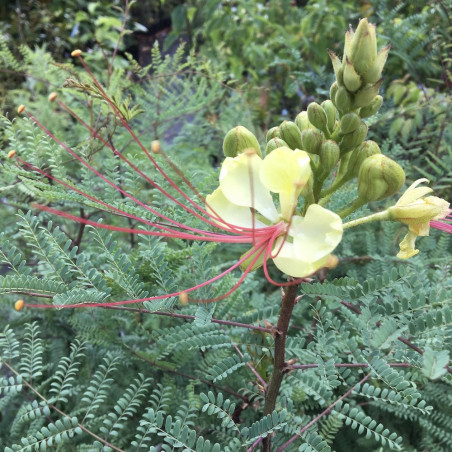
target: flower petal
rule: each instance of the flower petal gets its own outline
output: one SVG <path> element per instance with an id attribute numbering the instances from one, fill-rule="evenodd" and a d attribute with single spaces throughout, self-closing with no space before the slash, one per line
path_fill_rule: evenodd
<path id="1" fill-rule="evenodd" d="M 420 178 L 410 185 L 403 195 L 400 198 L 396 204 L 398 206 L 404 206 L 418 199 L 433 190 L 428 187 L 420 187 L 420 190 L 426 190 L 424 194 L 418 194 L 422 192 L 415 188 L 422 183 L 429 183 L 429 180 L 425 178 Z"/>
<path id="2" fill-rule="evenodd" d="M 407 259 L 419 253 L 419 249 L 415 249 L 415 242 L 417 234 L 411 231 L 409 231 L 399 245 L 401 251 L 396 256 L 402 259 Z"/>
<path id="3" fill-rule="evenodd" d="M 280 251 L 278 254 L 273 260 L 277 268 L 284 273 L 293 277 L 299 278 L 311 275 L 321 268 L 327 266 L 329 259 L 329 254 L 316 261 L 308 262 L 304 260 L 300 259 L 301 255 L 297 255 L 294 244 L 287 241 L 287 239 L 279 251 L 283 238 L 281 236 L 275 243 L 274 252 Z"/>
<path id="4" fill-rule="evenodd" d="M 253 215 L 249 207 L 242 207 L 232 203 L 225 197 L 221 189 L 222 188 L 217 188 L 214 192 L 206 197 L 206 210 L 213 215 L 218 216 L 227 223 L 240 227 L 249 228 L 264 228 L 266 225 L 255 218 L 253 223 Z M 221 225 L 225 225 L 221 221 L 217 221 Z"/>
<path id="5" fill-rule="evenodd" d="M 292 223 L 289 233 L 293 238 L 293 242 L 296 254 L 306 262 L 314 262 L 319 260 L 330 254 L 340 242 L 342 238 L 343 232 L 342 220 L 337 214 L 316 204 L 313 204 L 308 207 L 305 217 L 293 216 Z"/>
<path id="6" fill-rule="evenodd" d="M 273 202 L 272 196 L 268 190 L 262 183 L 259 175 L 262 164 L 262 160 L 256 153 L 246 152 L 233 158 L 227 157 L 223 163 L 220 174 L 220 187 L 223 194 L 231 203 L 236 205 L 255 209 L 268 219 L 273 223 L 277 223 L 279 216 Z"/>

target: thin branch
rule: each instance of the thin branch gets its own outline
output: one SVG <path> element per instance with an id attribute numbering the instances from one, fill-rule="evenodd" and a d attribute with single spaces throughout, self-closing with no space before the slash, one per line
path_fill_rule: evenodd
<path id="1" fill-rule="evenodd" d="M 304 370 L 313 368 L 317 368 L 320 366 L 317 364 L 307 364 L 295 365 L 287 364 L 285 369 L 292 370 Z M 337 363 L 333 366 L 340 368 L 366 368 L 370 366 L 366 363 Z M 413 365 L 409 363 L 387 363 L 391 367 L 413 367 Z"/>

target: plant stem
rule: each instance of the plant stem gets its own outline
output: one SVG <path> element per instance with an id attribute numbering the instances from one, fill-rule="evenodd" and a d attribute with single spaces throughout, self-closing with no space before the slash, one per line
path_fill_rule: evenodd
<path id="1" fill-rule="evenodd" d="M 270 414 L 274 411 L 284 372 L 285 360 L 285 351 L 286 337 L 292 312 L 296 303 L 299 284 L 288 286 L 282 300 L 281 308 L 276 330 L 274 350 L 274 363 L 273 370 L 268 387 L 266 391 L 264 410 L 264 416 Z M 262 440 L 262 452 L 271 452 L 271 437 L 270 435 Z"/>

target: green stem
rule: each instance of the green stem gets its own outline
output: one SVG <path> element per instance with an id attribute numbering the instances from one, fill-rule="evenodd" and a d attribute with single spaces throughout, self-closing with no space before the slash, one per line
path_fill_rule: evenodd
<path id="1" fill-rule="evenodd" d="M 364 205 L 364 202 L 359 198 L 357 198 L 350 206 L 336 213 L 342 218 L 345 218 L 356 210 Z"/>
<path id="2" fill-rule="evenodd" d="M 343 224 L 343 228 L 346 229 L 354 227 L 375 221 L 381 221 L 390 220 L 389 213 L 388 209 L 384 211 L 380 212 L 368 216 L 353 220 Z"/>

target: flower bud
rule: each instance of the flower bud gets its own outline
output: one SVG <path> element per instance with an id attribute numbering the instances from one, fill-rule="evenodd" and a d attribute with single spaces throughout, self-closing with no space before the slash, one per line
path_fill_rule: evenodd
<path id="1" fill-rule="evenodd" d="M 376 154 L 369 157 L 364 160 L 359 171 L 358 180 L 358 193 L 360 200 L 364 203 L 381 200 L 397 192 L 403 186 L 405 179 L 405 175 L 401 166 L 394 161 L 382 154 Z"/>
<path id="2" fill-rule="evenodd" d="M 364 142 L 357 148 L 352 152 L 348 163 L 347 172 L 347 179 L 351 179 L 358 176 L 360 167 L 365 159 L 373 155 L 382 153 L 377 143 L 371 140 L 369 140 Z"/>
<path id="3" fill-rule="evenodd" d="M 350 133 L 343 136 L 340 145 L 341 153 L 346 152 L 351 150 L 362 143 L 367 136 L 368 128 L 366 124 L 362 120 L 357 129 Z"/>
<path id="4" fill-rule="evenodd" d="M 327 126 L 328 121 L 327 116 L 325 110 L 318 104 L 313 102 L 308 105 L 307 111 L 309 122 L 317 128 L 327 133 L 328 131 L 328 124 Z"/>
<path id="5" fill-rule="evenodd" d="M 383 68 L 388 56 L 390 45 L 387 45 L 378 53 L 376 58 L 371 67 L 367 70 L 365 74 L 362 75 L 362 79 L 364 84 L 369 83 L 367 84 L 372 84 L 376 82 L 380 79 Z"/>
<path id="6" fill-rule="evenodd" d="M 361 19 L 352 39 L 350 54 L 347 54 L 355 69 L 359 74 L 363 74 L 371 67 L 377 56 L 377 52 L 376 29 L 375 25 L 368 23 L 367 19 Z"/>
<path id="7" fill-rule="evenodd" d="M 323 102 L 322 102 L 321 106 L 322 106 L 327 116 L 327 125 L 330 132 L 334 130 L 336 119 L 336 113 L 337 111 L 332 101 L 331 100 L 327 100 Z"/>
<path id="8" fill-rule="evenodd" d="M 320 150 L 321 145 L 323 140 L 322 134 L 318 131 L 314 129 L 307 129 L 302 132 L 302 149 L 309 153 L 313 154 L 317 154 Z"/>
<path id="9" fill-rule="evenodd" d="M 223 146 L 223 151 L 226 157 L 235 157 L 243 152 L 248 149 L 253 149 L 257 153 L 259 157 L 262 157 L 260 147 L 256 137 L 255 137 L 253 133 L 246 128 L 242 126 L 237 126 L 229 131 L 226 135 L 224 139 Z"/>
<path id="10" fill-rule="evenodd" d="M 24 304 L 25 304 L 23 299 L 18 299 L 15 303 L 14 307 L 16 311 L 20 311 L 24 308 Z"/>
<path id="11" fill-rule="evenodd" d="M 272 139 L 275 138 L 280 137 L 279 131 L 279 127 L 276 126 L 269 129 L 266 136 L 266 142 L 268 142 Z"/>
<path id="12" fill-rule="evenodd" d="M 306 129 L 311 128 L 313 128 L 313 125 L 309 122 L 308 115 L 306 111 L 301 111 L 297 116 L 295 120 L 295 122 L 300 131 L 302 132 Z"/>
<path id="13" fill-rule="evenodd" d="M 283 147 L 289 147 L 287 143 L 280 138 L 276 137 L 269 140 L 266 146 L 266 155 L 267 155 L 272 151 L 278 148 Z"/>
<path id="14" fill-rule="evenodd" d="M 335 82 L 331 85 L 330 90 L 330 98 L 333 102 L 335 105 L 335 99 L 337 92 L 339 88 L 339 86 L 337 82 Z"/>
<path id="15" fill-rule="evenodd" d="M 342 134 L 347 134 L 352 132 L 356 130 L 359 126 L 361 122 L 361 118 L 355 113 L 351 112 L 352 113 L 348 113 L 343 116 L 340 122 L 340 130 Z"/>
<path id="16" fill-rule="evenodd" d="M 336 78 L 338 84 L 341 85 L 343 84 L 343 72 L 342 63 L 340 59 L 333 51 L 329 50 L 328 51 L 329 55 L 331 59 Z"/>
<path id="17" fill-rule="evenodd" d="M 381 95 L 377 95 L 366 107 L 361 108 L 360 113 L 359 113 L 361 118 L 365 118 L 370 117 L 377 113 L 379 110 L 383 102 L 383 98 Z"/>
<path id="18" fill-rule="evenodd" d="M 353 104 L 353 108 L 365 107 L 369 105 L 378 93 L 383 80 L 381 79 L 372 85 L 367 85 L 360 89 L 355 95 Z"/>
<path id="19" fill-rule="evenodd" d="M 280 138 L 287 143 L 288 147 L 294 150 L 297 149 L 302 149 L 301 133 L 300 130 L 294 122 L 290 121 L 283 121 L 281 125 L 279 126 L 280 130 Z"/>
<path id="20" fill-rule="evenodd" d="M 343 71 L 343 78 L 344 84 L 348 91 L 353 92 L 357 91 L 361 87 L 362 83 L 360 75 L 356 71 L 353 65 L 347 57 L 346 59 Z"/>
<path id="21" fill-rule="evenodd" d="M 352 100 L 351 96 L 345 87 L 341 86 L 343 87 L 339 87 L 337 91 L 334 99 L 334 103 L 338 110 L 343 113 L 346 113 L 352 110 Z"/>
<path id="22" fill-rule="evenodd" d="M 321 167 L 324 173 L 329 174 L 334 167 L 335 167 L 339 160 L 340 156 L 340 150 L 338 145 L 335 141 L 331 140 L 326 140 L 321 146 L 319 153 L 319 159 Z"/>

